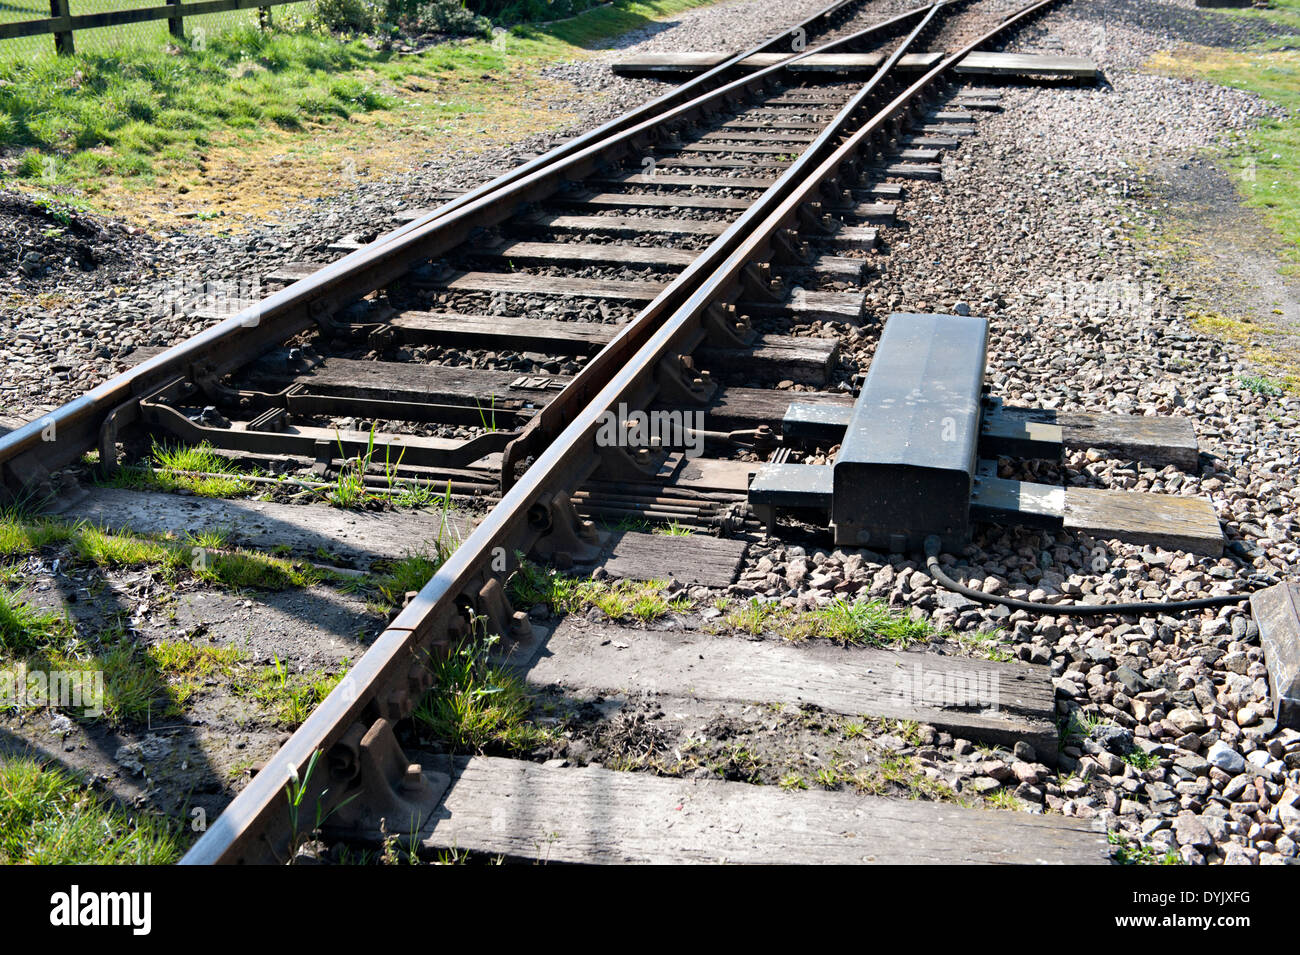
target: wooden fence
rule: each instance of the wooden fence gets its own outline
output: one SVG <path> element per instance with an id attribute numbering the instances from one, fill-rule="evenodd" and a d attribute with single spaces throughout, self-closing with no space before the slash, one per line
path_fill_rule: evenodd
<path id="1" fill-rule="evenodd" d="M 302 0 L 195 0 L 189 3 L 182 0 L 169 0 L 163 5 L 76 15 L 71 14 L 68 0 L 50 0 L 50 17 L 34 20 L 0 23 L 0 40 L 21 37 L 53 34 L 56 52 L 65 55 L 74 53 L 74 33 L 79 30 L 95 29 L 156 20 L 168 20 L 170 34 L 177 39 L 183 39 L 183 21 L 185 17 L 257 8 L 263 26 L 270 25 L 270 7 L 298 2 Z"/>

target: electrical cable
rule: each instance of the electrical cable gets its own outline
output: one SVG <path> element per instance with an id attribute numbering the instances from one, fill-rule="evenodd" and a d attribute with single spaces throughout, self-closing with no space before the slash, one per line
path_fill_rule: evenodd
<path id="1" fill-rule="evenodd" d="M 1243 602 L 1250 598 L 1251 592 L 1185 600 L 1100 604 L 1050 604 L 985 593 L 954 580 L 944 572 L 939 563 L 940 541 L 936 535 L 930 535 L 925 540 L 926 568 L 931 577 L 941 586 L 979 602 L 1004 606 L 1033 613 L 1051 615 L 1092 616 L 1113 614 L 1146 615 L 1158 613 L 1172 613 L 1225 606 Z"/>

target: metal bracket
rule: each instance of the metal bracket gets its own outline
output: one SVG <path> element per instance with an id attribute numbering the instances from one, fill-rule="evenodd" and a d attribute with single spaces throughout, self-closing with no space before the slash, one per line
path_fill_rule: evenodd
<path id="1" fill-rule="evenodd" d="M 110 476 L 118 471 L 117 441 L 122 428 L 139 420 L 140 416 L 139 400 L 133 399 L 114 408 L 105 418 L 99 430 L 98 445 L 100 456 L 100 470 L 103 475 Z"/>
<path id="2" fill-rule="evenodd" d="M 725 303 L 715 303 L 707 308 L 701 320 L 701 327 L 708 345 L 717 348 L 730 348 L 745 347 L 753 343 L 756 335 L 747 316 L 739 315 L 734 305 Z"/>
<path id="3" fill-rule="evenodd" d="M 834 231 L 830 216 L 823 213 L 821 203 L 812 202 L 799 205 L 798 214 L 801 234 L 806 234 L 814 237 L 821 236 L 829 236 Z"/>
<path id="4" fill-rule="evenodd" d="M 499 579 L 495 577 L 489 577 L 478 592 L 478 611 L 487 618 L 491 633 L 518 639 L 531 635 L 531 626 L 526 612 L 514 610 Z"/>
<path id="5" fill-rule="evenodd" d="M 770 270 L 766 263 L 751 263 L 743 268 L 740 276 L 743 293 L 743 297 L 754 301 L 776 303 L 781 302 L 781 297 L 773 288 Z"/>
<path id="6" fill-rule="evenodd" d="M 594 522 L 579 518 L 569 496 L 561 494 L 545 494 L 528 510 L 529 525 L 541 533 L 532 550 L 535 556 L 561 569 L 593 560 L 601 553 L 604 537 L 596 528 Z"/>
<path id="7" fill-rule="evenodd" d="M 808 260 L 810 253 L 808 244 L 800 240 L 798 233 L 793 230 L 781 230 L 774 234 L 771 239 L 772 249 L 772 262 L 776 264 L 789 265 L 804 265 Z"/>
<path id="8" fill-rule="evenodd" d="M 707 370 L 697 370 L 690 355 L 668 355 L 656 365 L 655 376 L 660 401 L 671 403 L 704 404 L 712 398 L 718 388 Z"/>
<path id="9" fill-rule="evenodd" d="M 332 839 L 345 837 L 379 841 L 387 835 L 408 835 L 418 832 L 435 811 L 450 784 L 450 777 L 442 773 L 425 772 L 420 765 L 409 761 L 394 735 L 392 722 L 381 717 L 362 734 L 362 724 L 355 724 L 329 754 L 330 775 L 334 780 L 351 782 L 323 829 Z"/>
<path id="10" fill-rule="evenodd" d="M 433 679 L 431 670 L 420 660 L 412 663 L 407 672 L 405 683 L 394 688 L 385 696 L 374 701 L 375 709 L 380 716 L 395 723 L 410 717 L 420 699 L 432 686 Z"/>

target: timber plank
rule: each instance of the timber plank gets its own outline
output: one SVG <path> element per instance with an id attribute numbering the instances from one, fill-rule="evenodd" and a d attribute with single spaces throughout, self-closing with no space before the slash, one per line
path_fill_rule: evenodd
<path id="1" fill-rule="evenodd" d="M 927 135 L 915 136 L 905 136 L 903 143 L 909 146 L 939 149 L 951 149 L 960 146 L 960 140 L 955 137 L 933 136 Z"/>
<path id="2" fill-rule="evenodd" d="M 1130 458 L 1158 466 L 1173 465 L 1184 470 L 1195 471 L 1199 463 L 1199 448 L 1192 419 L 1179 417 L 1055 412 L 1050 410 L 1005 407 L 1002 414 L 1011 419 L 1060 425 L 1064 445 L 1073 448 L 1095 448 L 1117 457 Z"/>
<path id="3" fill-rule="evenodd" d="M 760 388 L 722 387 L 704 410 L 708 427 L 717 430 L 752 428 L 762 424 L 779 425 L 792 401 L 816 404 L 853 405 L 853 396 L 826 392 L 796 392 Z"/>
<path id="4" fill-rule="evenodd" d="M 829 205 L 825 206 L 826 211 L 875 223 L 883 224 L 892 222 L 896 219 L 897 203 L 879 202 L 862 202 L 845 205 Z"/>
<path id="5" fill-rule="evenodd" d="M 842 226 L 826 240 L 828 245 L 836 249 L 848 249 L 869 250 L 874 249 L 877 243 L 878 235 L 877 230 L 869 227 Z"/>
<path id="6" fill-rule="evenodd" d="M 574 278 L 554 276 L 543 276 L 518 273 L 456 272 L 446 279 L 417 281 L 412 283 L 418 287 L 470 291 L 517 293 L 574 297 L 603 298 L 631 302 L 650 302 L 667 287 L 667 283 Z"/>
<path id="7" fill-rule="evenodd" d="M 637 580 L 675 580 L 687 586 L 697 585 L 721 588 L 733 584 L 748 546 L 744 541 L 720 538 L 704 534 L 694 534 L 684 537 L 625 531 L 615 535 L 610 556 L 602 565 L 606 572 L 615 577 Z"/>
<path id="8" fill-rule="evenodd" d="M 744 496 L 754 475 L 759 467 L 758 463 L 699 457 L 687 459 L 673 477 L 669 485 L 704 492 L 728 492 Z"/>
<path id="9" fill-rule="evenodd" d="M 571 379 L 566 376 L 540 376 L 522 375 L 518 372 L 445 365 L 430 365 L 412 362 L 390 362 L 327 358 L 318 367 L 295 378 L 316 394 L 404 401 L 474 400 L 481 403 L 495 401 L 496 406 L 515 401 L 531 404 L 544 403 Z M 534 383 L 547 382 L 543 387 L 515 386 L 521 380 Z"/>
<path id="10" fill-rule="evenodd" d="M 743 301 L 736 305 L 742 313 L 757 316 L 788 316 L 802 322 L 816 321 L 857 323 L 861 318 L 865 309 L 866 292 L 810 291 L 796 286 L 784 302 L 778 303 Z"/>
<path id="11" fill-rule="evenodd" d="M 1206 499 L 1163 494 L 1066 487 L 1064 528 L 1089 534 L 1104 539 L 1113 538 L 1209 556 L 1222 556 L 1224 544 L 1223 532 L 1212 506 Z"/>
<path id="12" fill-rule="evenodd" d="M 839 714 L 919 721 L 966 739 L 1009 747 L 1022 740 L 1030 743 L 1045 762 L 1055 762 L 1058 744 L 1054 687 L 1047 667 L 920 652 L 837 646 L 820 640 L 796 645 L 774 641 L 759 642 L 695 630 L 634 630 L 572 616 L 565 618 L 525 674 L 528 683 L 539 686 L 557 685 L 605 694 L 628 693 L 649 685 L 665 695 L 703 700 L 808 705 Z M 657 577 L 676 560 L 672 546 L 663 546 L 658 566 L 649 562 L 645 572 Z M 670 544 L 694 541 L 690 538 L 659 537 Z"/>
<path id="13" fill-rule="evenodd" d="M 575 863 L 906 863 L 1103 864 L 1107 858 L 1106 836 L 1084 821 L 1062 817 L 964 809 L 943 804 L 811 790 L 795 793 L 735 782 L 658 777 L 645 773 L 622 773 L 600 768 L 566 769 L 499 757 L 439 757 L 428 768 L 450 773 L 450 786 L 419 836 L 425 850 L 468 850 L 513 858 Z"/>
<path id="14" fill-rule="evenodd" d="M 706 196 L 677 193 L 669 195 L 642 193 L 576 193 L 570 195 L 551 197 L 548 202 L 555 205 L 624 208 L 705 209 L 724 211 L 744 211 L 753 203 L 746 199 L 723 196 Z"/>
<path id="15" fill-rule="evenodd" d="M 950 124 L 929 124 L 920 126 L 918 131 L 925 135 L 930 135 L 955 138 L 973 137 L 976 133 L 974 126 Z"/>
<path id="16" fill-rule="evenodd" d="M 480 347 L 507 346 L 521 350 L 585 354 L 603 347 L 618 333 L 618 326 L 584 322 L 568 322 L 494 315 L 470 315 L 458 313 L 404 312 L 389 323 L 398 330 L 402 341 L 419 344 L 453 344 Z"/>
<path id="17" fill-rule="evenodd" d="M 736 159 L 723 156 L 693 155 L 662 158 L 657 161 L 657 168 L 692 169 L 721 169 L 738 168 L 762 170 L 767 169 L 782 169 L 788 166 L 793 160 Z M 797 155 L 799 150 L 790 150 L 792 155 Z"/>
<path id="18" fill-rule="evenodd" d="M 612 340 L 621 331 L 622 325 L 546 320 L 510 316 L 423 312 L 405 312 L 390 321 L 403 342 L 418 344 L 457 344 L 483 348 L 507 346 L 521 350 L 549 353 L 582 354 L 594 352 Z M 793 336 L 761 335 L 750 348 L 699 348 L 694 354 L 708 363 L 733 367 L 739 364 L 770 366 L 769 374 L 778 374 L 804 383 L 825 384 L 838 353 L 838 343 L 834 340 Z"/>
<path id="19" fill-rule="evenodd" d="M 897 156 L 902 160 L 908 162 L 921 162 L 925 163 L 938 162 L 941 157 L 941 152 L 936 149 L 913 149 L 910 148 L 901 150 Z"/>
<path id="20" fill-rule="evenodd" d="M 776 177 L 742 177 L 663 174 L 657 173 L 650 175 L 638 173 L 587 180 L 589 184 L 603 188 L 637 185 L 700 188 L 738 188 L 758 190 L 766 190 L 776 181 Z"/>
<path id="21" fill-rule="evenodd" d="M 521 241 L 508 241 L 492 248 L 477 247 L 469 253 L 474 258 L 498 261 L 545 263 L 568 263 L 646 266 L 662 269 L 674 269 L 689 266 L 698 256 L 698 252 L 666 248 L 594 243 L 556 243 Z"/>
<path id="22" fill-rule="evenodd" d="M 806 132 L 813 138 L 825 128 L 826 123 L 800 122 L 777 120 L 766 120 L 751 118 L 739 118 L 722 124 L 718 127 L 720 136 L 725 135 L 720 131 L 733 130 L 755 130 L 766 131 L 778 134 Z"/>
<path id="23" fill-rule="evenodd" d="M 791 62 L 785 63 L 792 55 L 787 53 L 756 53 L 744 58 L 737 66 L 743 71 L 755 71 L 783 63 L 789 73 L 832 73 L 850 75 L 871 75 L 879 69 L 885 58 L 883 53 L 813 53 Z M 675 53 L 641 53 L 614 61 L 609 69 L 617 75 L 632 77 L 661 77 L 665 75 L 683 76 L 700 74 L 725 61 L 731 55 L 723 52 L 679 52 Z M 898 70 L 912 72 L 927 69 L 938 63 L 944 54 L 938 52 L 907 53 L 899 59 Z M 797 97 L 799 93 L 787 93 L 783 99 Z"/>
<path id="24" fill-rule="evenodd" d="M 768 154 L 782 155 L 802 152 L 802 147 L 798 145 L 781 145 L 742 143 L 732 143 L 707 141 L 676 146 L 665 146 L 657 147 L 658 151 L 669 153 L 729 153 L 763 155 Z"/>
<path id="25" fill-rule="evenodd" d="M 723 129 L 705 134 L 699 138 L 701 142 L 729 141 L 744 142 L 753 141 L 770 142 L 774 140 L 801 143 L 808 143 L 816 139 L 816 132 L 802 132 L 788 131 L 776 136 L 771 131 L 765 132 L 753 132 L 729 129 L 725 123 Z"/>
<path id="26" fill-rule="evenodd" d="M 838 355 L 838 340 L 793 336 L 766 335 L 761 337 L 751 349 L 699 347 L 693 354 L 707 369 L 732 368 L 747 364 L 756 363 L 770 367 L 769 374 L 804 384 L 824 385 L 828 381 Z"/>
<path id="27" fill-rule="evenodd" d="M 526 218 L 522 223 L 527 226 L 561 232 L 603 232 L 616 235 L 632 235 L 655 234 L 713 236 L 721 235 L 728 227 L 729 223 L 725 221 L 708 221 L 654 217 L 550 215 L 540 214 Z"/>
<path id="28" fill-rule="evenodd" d="M 893 178 L 918 179 L 937 181 L 943 177 L 940 165 L 928 165 L 898 162 L 886 165 L 879 170 L 882 175 Z"/>
<path id="29" fill-rule="evenodd" d="M 1001 53 L 976 51 L 968 54 L 954 67 L 954 72 L 961 74 L 1008 76 L 1048 76 L 1096 80 L 1099 71 L 1095 62 L 1085 57 L 1045 54 Z"/>
<path id="30" fill-rule="evenodd" d="M 835 281 L 850 282 L 859 281 L 865 272 L 868 264 L 865 259 L 828 255 L 821 255 L 813 261 L 811 265 L 781 265 L 776 268 L 783 275 L 794 277 L 812 275 Z"/>

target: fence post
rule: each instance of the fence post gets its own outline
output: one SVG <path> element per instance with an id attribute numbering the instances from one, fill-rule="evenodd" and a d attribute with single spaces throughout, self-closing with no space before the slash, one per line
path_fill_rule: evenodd
<path id="1" fill-rule="evenodd" d="M 183 17 L 178 13 L 168 17 L 169 32 L 172 37 L 178 40 L 184 41 L 183 21 Z M 178 9 L 182 0 L 166 0 L 168 5 L 177 7 Z"/>
<path id="2" fill-rule="evenodd" d="M 54 36 L 56 51 L 58 55 L 71 55 L 75 52 L 75 48 L 73 32 L 69 29 L 65 31 L 55 31 Z M 53 18 L 69 17 L 70 13 L 68 0 L 50 0 L 50 13 Z"/>

